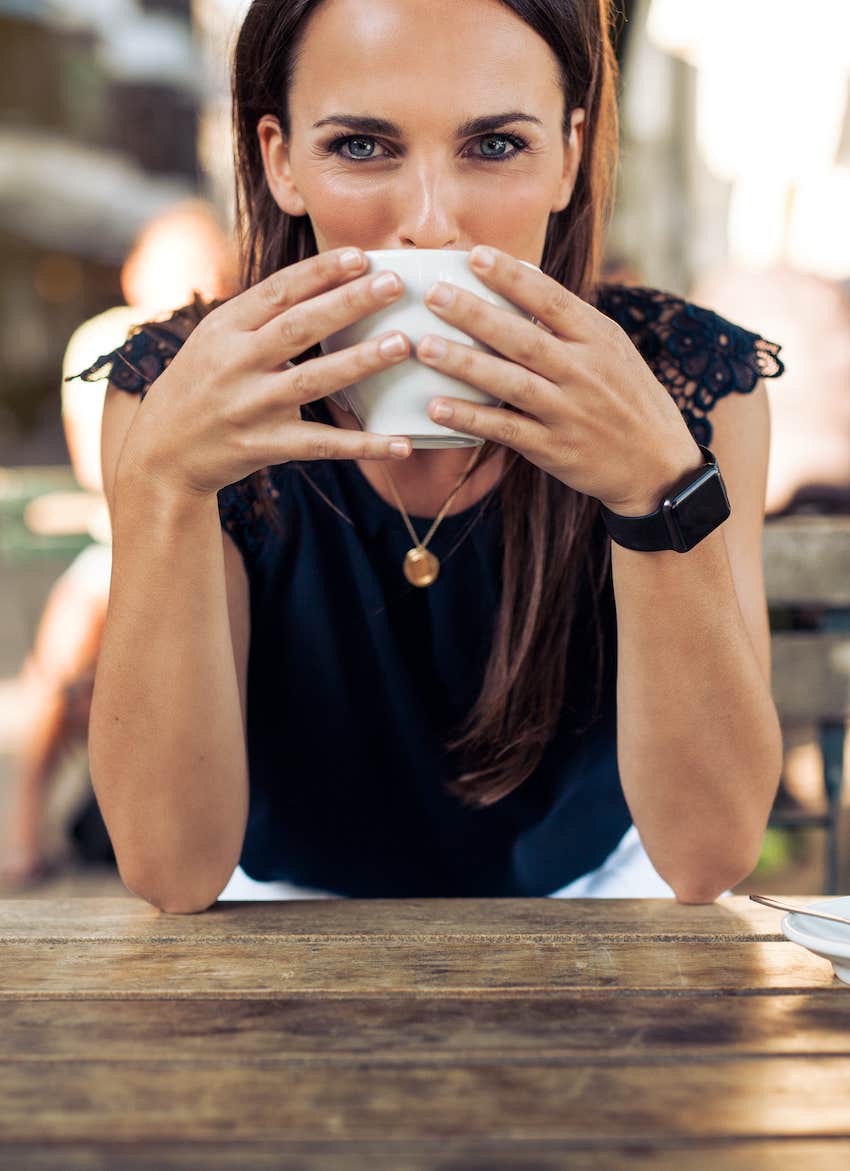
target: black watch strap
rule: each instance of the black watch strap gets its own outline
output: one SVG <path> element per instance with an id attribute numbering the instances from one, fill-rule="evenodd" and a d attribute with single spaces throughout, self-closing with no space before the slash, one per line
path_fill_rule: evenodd
<path id="1" fill-rule="evenodd" d="M 651 514 L 635 517 L 621 516 L 600 503 L 603 520 L 612 539 L 622 546 L 640 551 L 674 550 L 678 552 L 687 552 L 723 522 L 731 513 L 728 497 L 714 454 L 709 448 L 699 445 L 706 462 L 702 471 L 691 472 L 666 496 L 657 510 Z"/>

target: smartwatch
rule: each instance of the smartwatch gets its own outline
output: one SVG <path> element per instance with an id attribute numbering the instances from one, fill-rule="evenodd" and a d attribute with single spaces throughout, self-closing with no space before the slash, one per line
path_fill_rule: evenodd
<path id="1" fill-rule="evenodd" d="M 682 553 L 687 552 L 720 525 L 731 513 L 727 492 L 714 454 L 706 446 L 698 445 L 706 461 L 705 466 L 697 472 L 689 472 L 664 499 L 658 509 L 650 514 L 635 517 L 618 515 L 600 503 L 601 514 L 607 530 L 613 541 L 627 548 L 643 551 L 673 550 Z"/>

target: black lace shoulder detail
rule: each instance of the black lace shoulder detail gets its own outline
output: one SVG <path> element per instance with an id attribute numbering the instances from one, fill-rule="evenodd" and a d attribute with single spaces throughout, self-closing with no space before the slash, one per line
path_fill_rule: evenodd
<path id="1" fill-rule="evenodd" d="M 205 302 L 197 293 L 192 303 L 178 310 L 162 322 L 147 322 L 132 328 L 122 346 L 101 357 L 86 369 L 65 379 L 80 378 L 90 383 L 106 377 L 118 388 L 144 398 L 150 385 L 161 375 L 202 317 L 223 302 L 217 301 Z M 260 553 L 269 529 L 263 508 L 261 493 L 274 502 L 280 495 L 267 468 L 256 474 L 260 484 L 259 490 L 253 474 L 218 491 L 218 502 L 221 522 L 239 548 L 247 568 Z"/>
<path id="2" fill-rule="evenodd" d="M 218 301 L 205 302 L 197 292 L 192 303 L 177 310 L 163 321 L 151 321 L 132 327 L 123 345 L 99 358 L 85 370 L 67 376 L 64 381 L 76 378 L 91 382 L 107 377 L 118 388 L 144 397 L 149 387 L 163 372 L 202 317 L 222 302 Z"/>
<path id="3" fill-rule="evenodd" d="M 266 468 L 253 475 L 220 489 L 218 493 L 219 514 L 222 524 L 237 545 L 249 570 L 262 551 L 266 541 L 272 530 L 263 507 L 263 496 L 277 505 L 280 494 L 272 479 L 270 470 Z M 255 479 L 260 481 L 259 490 Z"/>
<path id="4" fill-rule="evenodd" d="M 647 287 L 608 284 L 599 286 L 592 303 L 625 331 L 657 377 L 675 399 L 695 440 L 706 446 L 710 445 L 713 429 L 708 414 L 716 401 L 734 391 L 749 394 L 761 378 L 777 377 L 785 371 L 778 354 L 782 346 L 729 321 L 712 311 L 670 293 Z"/>

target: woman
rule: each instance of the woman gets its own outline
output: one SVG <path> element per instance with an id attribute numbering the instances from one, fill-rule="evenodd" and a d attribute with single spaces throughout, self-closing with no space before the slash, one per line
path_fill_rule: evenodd
<path id="1" fill-rule="evenodd" d="M 781 735 L 770 693 L 768 625 L 759 557 L 769 430 L 762 376 L 779 374 L 778 346 L 664 292 L 599 285 L 599 260 L 612 189 L 616 138 L 615 69 L 603 0 L 573 0 L 558 6 L 530 0 L 295 0 L 251 4 L 234 50 L 233 85 L 244 291 L 225 303 L 201 304 L 141 330 L 84 374 L 93 379 L 111 370 L 103 423 L 104 478 L 113 524 L 113 578 L 89 730 L 93 782 L 126 885 L 161 909 L 189 912 L 209 907 L 234 874 L 326 893 L 364 897 L 665 893 L 687 902 L 709 902 L 753 869 L 781 768 Z M 384 357 L 375 341 L 321 357 L 320 340 L 400 295 L 373 290 L 362 250 L 396 247 L 471 249 L 488 244 L 494 264 L 475 273 L 537 319 L 523 322 L 464 293 L 436 313 L 497 351 L 472 355 L 463 345 L 426 359 L 424 344 Z M 454 400 L 451 425 L 486 440 L 468 479 L 466 450 L 412 451 L 404 438 L 391 474 L 391 437 L 363 434 L 330 396 L 373 371 L 403 360 L 430 361 L 505 402 L 489 409 Z M 733 506 L 688 552 L 636 550 L 622 530 L 702 473 L 711 442 Z M 433 585 L 405 576 L 411 533 L 441 564 Z M 656 885 L 647 891 L 629 880 L 643 871 Z"/>

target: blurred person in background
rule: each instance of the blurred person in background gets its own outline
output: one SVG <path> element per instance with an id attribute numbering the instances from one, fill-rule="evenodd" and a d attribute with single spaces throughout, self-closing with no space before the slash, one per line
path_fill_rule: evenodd
<path id="1" fill-rule="evenodd" d="M 44 833 L 50 787 L 69 751 L 86 742 L 94 675 L 105 620 L 111 572 L 111 531 L 103 491 L 100 454 L 101 424 L 105 384 L 97 387 L 63 379 L 125 341 L 135 326 L 172 312 L 198 293 L 205 298 L 227 297 L 236 289 L 236 250 L 210 203 L 193 197 L 167 208 L 142 226 L 119 275 L 126 305 L 114 306 L 83 323 L 70 338 L 63 361 L 62 418 L 70 458 L 76 480 L 92 501 L 88 527 L 93 539 L 55 583 L 47 599 L 33 647 L 23 663 L 18 679 L 24 714 L 24 730 L 14 765 L 10 814 L 0 852 L 0 884 L 18 888 L 39 882 L 59 870 L 67 857 L 48 855 Z M 88 779 L 85 802 L 70 826 L 77 854 L 88 860 L 111 863 L 115 858 Z"/>

